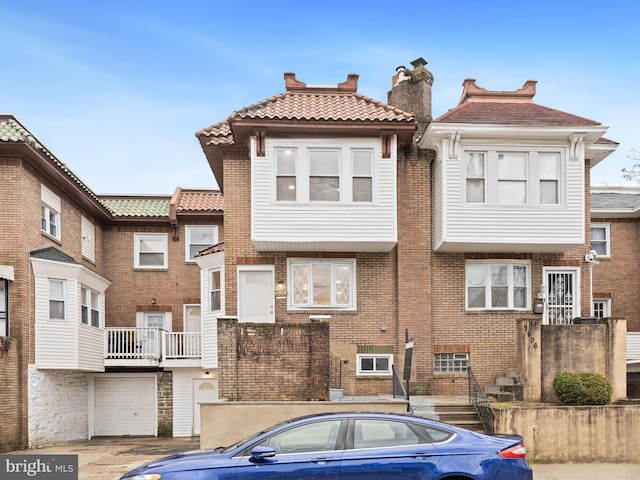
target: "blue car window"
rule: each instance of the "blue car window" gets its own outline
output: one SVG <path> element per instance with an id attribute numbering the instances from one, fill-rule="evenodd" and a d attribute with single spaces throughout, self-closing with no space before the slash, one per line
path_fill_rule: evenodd
<path id="1" fill-rule="evenodd" d="M 259 444 L 260 445 L 273 447 L 277 454 L 304 453 L 310 452 L 335 450 L 341 423 L 341 420 L 337 419 L 336 420 L 315 422 L 294 427 L 274 435 Z"/>
<path id="2" fill-rule="evenodd" d="M 371 448 L 388 447 L 408 445 L 413 445 L 421 443 L 417 434 L 413 432 L 409 426 L 405 422 L 376 419 L 356 419 L 354 427 L 354 449 Z"/>

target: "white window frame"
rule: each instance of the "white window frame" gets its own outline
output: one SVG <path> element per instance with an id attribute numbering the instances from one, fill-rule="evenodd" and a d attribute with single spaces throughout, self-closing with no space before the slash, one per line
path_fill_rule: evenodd
<path id="1" fill-rule="evenodd" d="M 139 269 L 168 269 L 168 235 L 165 233 L 134 233 L 134 268 Z M 163 265 L 141 265 L 140 258 L 141 253 L 163 253 Z M 145 240 L 152 240 L 156 241 L 161 238 L 163 247 L 161 250 L 150 252 L 141 252 L 141 242 Z"/>
<path id="2" fill-rule="evenodd" d="M 532 294 L 531 283 L 531 264 L 529 261 L 500 259 L 490 259 L 486 260 L 470 260 L 465 263 L 465 307 L 466 311 L 487 311 L 506 310 L 525 311 L 531 309 L 531 298 Z M 508 299 L 508 305 L 503 307 L 493 307 L 491 294 L 492 286 L 492 266 L 505 265 L 508 267 L 507 279 Z M 484 277 L 485 303 L 484 307 L 469 307 L 469 288 L 474 288 L 469 283 L 468 273 L 469 267 L 480 267 L 484 267 Z M 513 267 L 525 267 L 526 290 L 525 303 L 525 307 L 514 307 L 514 293 L 517 286 L 513 284 Z"/>
<path id="3" fill-rule="evenodd" d="M 288 288 L 287 293 L 289 310 L 356 310 L 357 301 L 356 294 L 357 290 L 356 283 L 356 258 L 336 258 L 332 259 L 318 258 L 296 258 L 292 257 L 287 259 L 287 268 Z M 331 300 L 330 304 L 325 305 L 313 304 L 313 287 L 312 282 L 314 265 L 324 266 L 328 264 L 331 268 L 330 290 Z M 350 283 L 349 294 L 350 302 L 347 304 L 340 304 L 336 303 L 336 279 L 335 279 L 336 267 L 340 266 L 348 266 L 350 269 Z M 295 284 L 294 269 L 297 266 L 308 266 L 308 279 L 306 286 L 308 292 L 306 303 L 296 303 L 296 294 L 298 286 Z"/>
<path id="4" fill-rule="evenodd" d="M 80 305 L 81 303 L 80 320 L 82 324 L 97 328 L 101 328 L 102 322 L 102 314 L 101 309 L 102 299 L 100 293 L 84 285 L 81 285 L 81 298 Z M 95 320 L 94 314 L 97 318 L 97 323 Z"/>
<path id="5" fill-rule="evenodd" d="M 60 197 L 44 185 L 41 184 L 41 229 L 43 233 L 59 241 L 61 240 L 61 219 L 62 203 Z"/>
<path id="6" fill-rule="evenodd" d="M 469 145 L 464 147 L 461 181 L 462 203 L 468 206 L 494 206 L 523 208 L 527 207 L 556 208 L 562 207 L 565 203 L 565 188 L 564 167 L 566 163 L 566 149 L 557 147 L 540 148 L 522 147 L 506 147 Z M 498 194 L 499 190 L 498 184 L 501 179 L 498 176 L 498 156 L 507 154 L 526 155 L 525 165 L 526 175 L 524 180 L 518 178 L 502 179 L 511 181 L 526 182 L 524 203 L 520 202 L 500 201 Z M 484 155 L 484 173 L 483 177 L 468 176 L 467 163 L 470 154 L 479 155 Z M 483 180 L 484 186 L 484 202 L 467 200 L 467 185 L 470 180 Z M 541 195 L 541 182 L 555 181 L 557 185 L 557 199 L 556 203 L 542 202 Z M 557 155 L 556 176 L 546 174 L 541 170 L 540 155 Z"/>
<path id="7" fill-rule="evenodd" d="M 606 318 L 611 316 L 611 298 L 592 298 L 592 315 L 599 318 Z M 598 310 L 601 310 L 602 315 L 598 315 Z M 600 304 L 599 306 L 596 304 Z"/>
<path id="8" fill-rule="evenodd" d="M 48 319 L 52 321 L 65 321 L 67 318 L 67 282 L 65 279 L 53 278 L 49 278 L 47 284 L 48 315 Z M 58 302 L 62 304 L 62 318 L 53 318 L 52 313 L 52 307 L 51 309 L 52 302 Z M 51 292 L 51 287 L 54 282 L 62 284 L 62 294 L 60 298 L 53 298 Z"/>
<path id="9" fill-rule="evenodd" d="M 611 226 L 609 223 L 603 223 L 591 222 L 590 239 L 590 247 L 595 250 L 593 243 L 594 243 L 593 236 L 593 229 L 603 229 L 605 234 L 605 240 L 598 240 L 597 242 L 605 245 L 605 254 L 598 253 L 598 257 L 611 258 L 611 236 L 610 232 Z"/>
<path id="10" fill-rule="evenodd" d="M 444 353 L 434 353 L 433 358 L 434 363 L 433 366 L 433 370 L 434 374 L 466 374 L 469 366 L 469 353 L 457 352 L 446 352 Z"/>
<path id="11" fill-rule="evenodd" d="M 361 353 L 363 354 L 356 354 L 357 376 L 392 376 L 392 367 L 394 359 L 394 355 L 390 353 L 388 354 L 379 354 Z M 388 368 L 384 370 L 377 370 L 377 359 L 387 359 Z M 372 358 L 373 362 L 373 370 L 364 370 L 362 367 L 363 360 L 367 360 Z"/>
<path id="12" fill-rule="evenodd" d="M 201 246 L 199 251 L 214 245 L 218 244 L 218 227 L 214 225 L 187 225 L 185 228 L 185 262 L 194 262 L 194 258 L 191 254 L 191 247 L 196 245 Z M 201 230 L 210 230 L 212 238 L 212 243 L 208 244 L 202 243 L 196 243 L 193 238 L 195 232 Z"/>
<path id="13" fill-rule="evenodd" d="M 222 296 L 223 290 L 222 280 L 223 281 L 222 268 L 213 268 L 209 270 L 209 312 L 219 312 L 223 310 L 223 306 L 222 304 L 223 300 Z M 218 306 L 221 308 L 214 308 L 214 304 L 213 299 L 215 293 L 217 293 L 220 305 Z M 219 278 L 218 284 L 218 288 L 213 288 L 214 284 L 213 277 L 216 273 Z"/>
<path id="14" fill-rule="evenodd" d="M 342 141 L 325 141 L 316 139 L 303 141 L 287 140 L 276 140 L 269 150 L 272 160 L 272 202 L 279 204 L 320 204 L 324 205 L 349 204 L 367 205 L 376 203 L 377 161 L 381 156 L 379 140 L 361 138 Z M 310 180 L 313 176 L 310 170 L 310 152 L 323 151 L 335 151 L 338 157 L 339 200 L 310 200 Z M 278 179 L 286 177 L 295 177 L 295 200 L 278 200 Z M 360 178 L 371 178 L 371 200 L 354 200 L 353 180 Z M 366 151 L 370 152 L 371 158 L 370 175 L 354 172 L 354 153 L 361 153 Z M 295 166 L 292 172 L 278 172 L 278 151 L 293 150 Z"/>

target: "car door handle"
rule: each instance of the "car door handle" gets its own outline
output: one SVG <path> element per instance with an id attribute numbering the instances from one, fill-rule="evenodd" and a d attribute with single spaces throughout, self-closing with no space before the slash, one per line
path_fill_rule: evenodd
<path id="1" fill-rule="evenodd" d="M 332 461 L 334 461 L 337 459 L 333 458 L 315 458 L 317 459 L 312 459 L 311 462 L 322 465 Z"/>

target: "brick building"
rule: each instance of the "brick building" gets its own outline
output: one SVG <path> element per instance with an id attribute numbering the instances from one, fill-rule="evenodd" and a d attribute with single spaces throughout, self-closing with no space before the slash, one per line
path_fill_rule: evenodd
<path id="1" fill-rule="evenodd" d="M 407 334 L 413 342 L 411 386 L 416 393 L 465 394 L 469 365 L 485 386 L 517 363 L 516 320 L 540 314 L 544 323 L 564 323 L 600 312 L 630 317 L 630 327 L 640 330 L 634 296 L 608 285 L 618 279 L 591 263 L 589 234 L 626 235 L 630 248 L 636 248 L 634 221 L 605 211 L 590 220 L 589 168 L 609 155 L 618 145 L 601 137 L 608 129 L 600 123 L 534 104 L 535 81 L 511 92 L 491 92 L 465 79 L 460 104 L 434 120 L 431 111 L 433 77 L 422 58 L 396 70 L 386 104 L 359 94 L 354 73 L 336 87 L 308 85 L 286 72 L 284 93 L 234 111 L 228 119 L 196 132 L 221 192 L 177 189 L 172 196 L 97 196 L 13 116 L 0 116 L 0 169 L 3 227 L 0 232 L 0 376 L 3 387 L 0 411 L 9 422 L 0 446 L 2 450 L 103 435 L 199 434 L 199 402 L 216 400 L 324 399 L 335 386 L 348 395 L 390 394 L 393 365 L 403 366 Z M 636 274 L 625 265 L 625 279 Z"/>
<path id="2" fill-rule="evenodd" d="M 517 366 L 516 320 L 530 314 L 541 315 L 544 323 L 561 324 L 592 314 L 589 253 L 589 169 L 616 149 L 617 144 L 601 137 L 608 129 L 600 123 L 533 103 L 537 82 L 528 80 L 520 90 L 494 92 L 478 87 L 472 79 L 465 80 L 460 104 L 440 117 L 432 120 L 431 101 L 433 77 L 422 58 L 412 62 L 413 69 L 398 68 L 386 105 L 358 94 L 356 74 L 334 87 L 307 85 L 290 73 L 285 74 L 286 92 L 233 112 L 229 118 L 196 133 L 225 197 L 224 313 L 240 322 L 299 323 L 321 318 L 330 323 L 330 352 L 342 364 L 340 388 L 347 394 L 391 393 L 392 364 L 402 365 L 407 331 L 414 344 L 412 382 L 416 391 L 444 394 L 464 394 L 467 387 L 466 368 L 471 365 L 482 385 L 489 385 L 508 368 Z M 226 381 L 221 395 L 237 399 L 237 385 Z"/>

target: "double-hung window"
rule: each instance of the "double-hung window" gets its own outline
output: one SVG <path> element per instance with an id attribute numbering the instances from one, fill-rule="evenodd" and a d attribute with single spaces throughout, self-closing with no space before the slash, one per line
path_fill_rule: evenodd
<path id="1" fill-rule="evenodd" d="M 463 193 L 465 203 L 471 205 L 479 204 L 498 205 L 525 205 L 532 206 L 561 204 L 562 192 L 562 152 L 552 148 L 535 150 L 513 148 L 509 150 L 488 149 L 484 150 L 465 149 L 463 169 L 464 174 Z"/>
<path id="2" fill-rule="evenodd" d="M 591 250 L 594 250 L 598 256 L 605 257 L 611 257 L 610 244 L 610 224 L 606 223 L 592 223 L 590 231 L 591 237 Z"/>
<path id="3" fill-rule="evenodd" d="M 186 226 L 186 253 L 185 251 L 186 261 L 192 261 L 197 253 L 208 247 L 217 244 L 217 226 Z"/>
<path id="4" fill-rule="evenodd" d="M 340 201 L 340 150 L 337 149 L 313 148 L 308 150 L 309 158 L 309 201 Z"/>
<path id="5" fill-rule="evenodd" d="M 221 269 L 214 269 L 210 271 L 210 311 L 219 311 L 222 309 L 221 302 L 222 304 L 222 299 L 221 295 L 222 291 L 221 280 Z"/>
<path id="6" fill-rule="evenodd" d="M 57 279 L 49 279 L 48 283 L 49 289 L 49 320 L 66 320 L 66 284 L 65 280 Z"/>
<path id="7" fill-rule="evenodd" d="M 288 147 L 286 143 L 273 147 L 273 170 L 275 174 L 275 198 L 276 202 L 323 203 L 370 203 L 374 201 L 375 183 L 375 149 L 363 141 L 338 145 L 315 143 L 311 145 L 293 142 Z"/>
<path id="8" fill-rule="evenodd" d="M 81 322 L 84 324 L 99 328 L 100 326 L 100 294 L 84 286 L 81 289 Z"/>
<path id="9" fill-rule="evenodd" d="M 530 304 L 530 268 L 528 264 L 504 261 L 497 263 L 466 263 L 466 306 L 468 310 L 521 310 L 528 309 Z"/>
<path id="10" fill-rule="evenodd" d="M 161 233 L 136 233 L 134 236 L 134 268 L 167 268 L 168 244 L 167 234 Z"/>
<path id="11" fill-rule="evenodd" d="M 318 308 L 355 309 L 355 259 L 337 259 L 333 260 L 321 259 L 293 259 L 289 260 L 289 274 L 290 282 L 289 296 L 290 307 L 299 309 Z"/>
<path id="12" fill-rule="evenodd" d="M 297 149 L 293 148 L 276 148 L 274 151 L 276 162 L 276 199 L 279 201 L 297 201 L 296 187 L 297 183 L 296 176 Z"/>
<path id="13" fill-rule="evenodd" d="M 43 185 L 41 185 L 41 231 L 58 240 L 61 240 L 61 198 Z"/>

